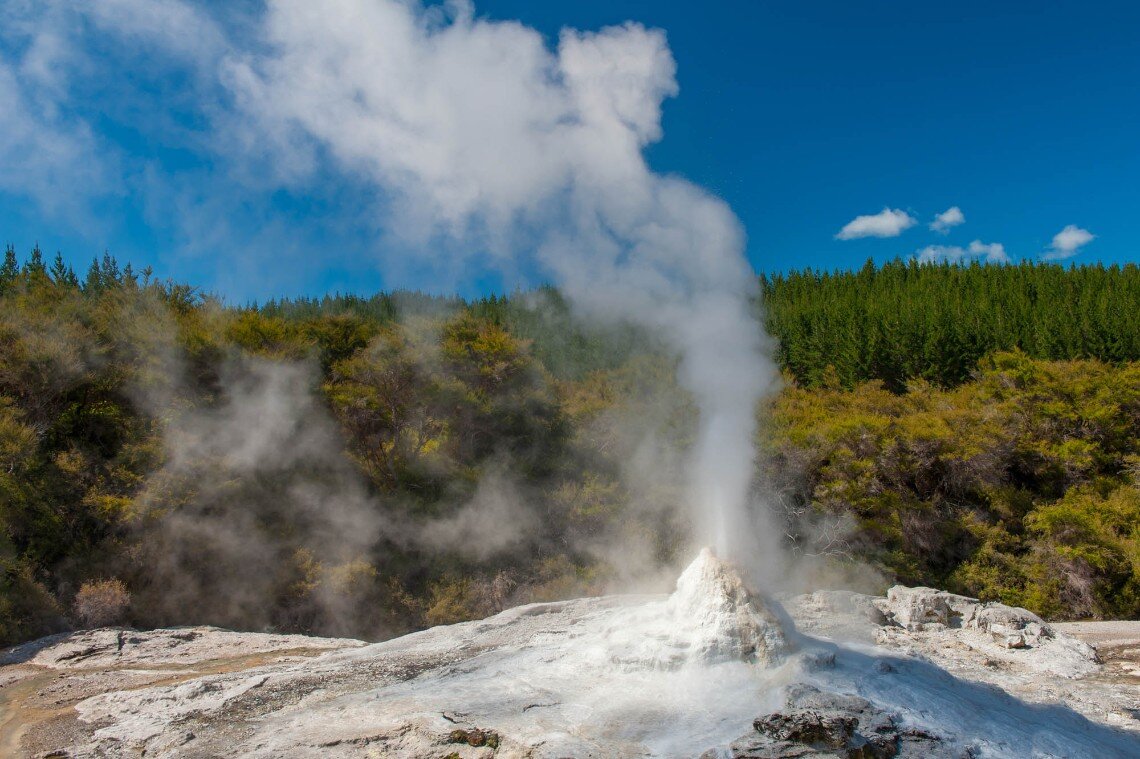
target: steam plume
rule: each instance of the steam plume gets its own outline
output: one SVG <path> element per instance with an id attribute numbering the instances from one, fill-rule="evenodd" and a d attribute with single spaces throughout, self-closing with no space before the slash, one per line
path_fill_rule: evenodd
<path id="1" fill-rule="evenodd" d="M 743 230 L 727 205 L 686 180 L 659 175 L 648 167 L 642 150 L 662 136 L 662 100 L 678 93 L 674 62 L 663 33 L 631 23 L 594 32 L 563 31 L 553 51 L 537 31 L 515 23 L 478 19 L 471 4 L 453 1 L 442 8 L 392 0 L 345 0 L 316 4 L 303 0 L 281 0 L 270 5 L 264 23 L 265 49 L 228 59 L 226 80 L 256 133 L 269 136 L 283 172 L 303 172 L 314 155 L 326 153 L 379 188 L 385 196 L 386 226 L 417 251 L 439 250 L 431 264 L 437 271 L 460 271 L 475 249 L 505 270 L 537 268 L 555 281 L 584 314 L 638 324 L 658 331 L 681 356 L 680 380 L 695 398 L 702 419 L 690 463 L 690 488 L 703 538 L 727 552 L 741 552 L 753 464 L 754 406 L 775 378 L 752 306 L 758 285 L 743 255 Z"/>

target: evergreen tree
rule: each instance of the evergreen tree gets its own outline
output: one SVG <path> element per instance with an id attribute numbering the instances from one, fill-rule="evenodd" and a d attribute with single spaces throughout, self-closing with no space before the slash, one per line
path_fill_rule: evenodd
<path id="1" fill-rule="evenodd" d="M 92 262 L 87 272 L 83 287 L 84 291 L 90 294 L 96 294 L 100 292 L 104 289 L 104 283 L 98 260 L 97 258 L 93 258 Z"/>
<path id="2" fill-rule="evenodd" d="M 9 290 L 16 282 L 20 273 L 17 257 L 13 246 L 10 244 L 6 247 L 3 264 L 0 267 L 0 295 Z"/>
<path id="3" fill-rule="evenodd" d="M 57 252 L 52 265 L 49 271 L 52 280 L 58 285 L 65 286 L 69 284 L 68 277 L 68 269 L 63 260 L 61 253 Z"/>
<path id="4" fill-rule="evenodd" d="M 878 268 L 868 264 L 857 272 L 818 273 L 811 270 L 760 278 L 768 331 L 777 338 L 779 363 L 803 384 L 817 385 L 825 368 L 832 364 L 845 386 L 876 378 L 900 393 L 911 379 L 922 378 L 946 387 L 961 383 L 975 375 L 979 359 L 998 350 L 1021 350 L 1034 357 L 1058 360 L 1094 358 L 1115 362 L 1140 360 L 1140 270 L 1134 265 L 1106 267 L 1098 264 L 1067 269 L 1057 265 L 1026 262 L 1016 266 L 931 264 L 897 260 Z"/>
<path id="5" fill-rule="evenodd" d="M 100 276 L 104 287 L 111 287 L 122 283 L 121 273 L 115 258 L 105 251 L 100 268 Z"/>
<path id="6" fill-rule="evenodd" d="M 47 269 L 43 259 L 42 252 L 37 243 L 34 247 L 29 258 L 25 263 L 23 269 L 23 273 L 28 281 L 33 281 L 47 278 Z"/>

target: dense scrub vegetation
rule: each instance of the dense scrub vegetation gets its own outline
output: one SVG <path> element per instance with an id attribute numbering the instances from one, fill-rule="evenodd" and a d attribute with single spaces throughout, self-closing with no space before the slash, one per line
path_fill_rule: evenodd
<path id="1" fill-rule="evenodd" d="M 901 395 L 887 391 L 880 381 L 866 382 L 849 391 L 834 385 L 810 389 L 791 385 L 776 399 L 770 419 L 767 466 L 789 505 L 853 520 L 846 550 L 885 569 L 889 576 L 905 583 L 930 585 L 1029 608 L 1045 615 L 1068 617 L 1134 617 L 1140 613 L 1140 363 L 1113 367 L 1097 361 L 1046 362 L 1018 353 L 996 353 L 983 361 L 974 380 L 946 391 L 917 379 Z"/>
<path id="2" fill-rule="evenodd" d="M 509 604 L 602 591 L 635 570 L 666 566 L 685 545 L 683 489 L 675 462 L 691 440 L 694 414 L 666 352 L 637 329 L 582 323 L 550 289 L 472 302 L 407 292 L 232 307 L 103 257 L 83 278 L 35 250 L 22 264 L 10 249 L 0 270 L 0 641 L 19 640 L 94 620 L 147 626 L 192 623 L 376 637 L 493 612 Z M 1136 268 L 890 266 L 847 275 L 800 274 L 765 280 L 769 324 L 778 338 L 786 388 L 764 408 L 757 488 L 784 521 L 790 547 L 834 561 L 871 563 L 889 579 L 943 586 L 1059 616 L 1140 615 L 1140 365 L 1136 364 Z"/>

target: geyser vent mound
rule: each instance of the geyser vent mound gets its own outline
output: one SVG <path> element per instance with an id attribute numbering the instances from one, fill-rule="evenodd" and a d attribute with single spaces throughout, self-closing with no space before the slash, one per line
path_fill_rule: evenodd
<path id="1" fill-rule="evenodd" d="M 767 666 L 776 663 L 791 649 L 781 621 L 760 596 L 750 591 L 738 573 L 728 564 L 719 559 L 706 547 L 679 577 L 675 591 L 662 602 L 631 609 L 629 616 L 614 621 L 603 633 L 612 661 L 626 668 L 651 667 L 665 669 L 741 661 Z"/>
<path id="2" fill-rule="evenodd" d="M 676 590 L 669 599 L 668 604 L 678 624 L 688 624 L 693 631 L 690 647 L 690 656 L 699 661 L 741 660 L 771 663 L 788 650 L 788 640 L 780 621 L 760 596 L 751 592 L 738 573 L 725 563 L 717 559 L 710 549 L 705 547 L 678 579 Z"/>

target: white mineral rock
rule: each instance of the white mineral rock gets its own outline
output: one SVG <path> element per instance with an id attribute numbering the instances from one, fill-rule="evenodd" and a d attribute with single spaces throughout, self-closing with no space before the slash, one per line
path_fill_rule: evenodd
<path id="1" fill-rule="evenodd" d="M 6 652 L 0 672 L 0 693 L 8 713 L 0 722 L 0 752 L 26 756 L 271 757 L 459 756 L 534 757 L 714 756 L 753 757 L 860 755 L 1014 757 L 1139 756 L 1136 714 L 1140 714 L 1140 678 L 1106 674 L 1091 648 L 1024 611 L 928 589 L 893 588 L 886 599 L 824 591 L 787 600 L 787 610 L 802 628 L 798 633 L 780 608 L 749 590 L 733 570 L 706 550 L 684 571 L 670 596 L 615 596 L 518 607 L 481 621 L 438 627 L 377 644 L 237 633 L 212 629 L 94 632 L 47 640 Z"/>

